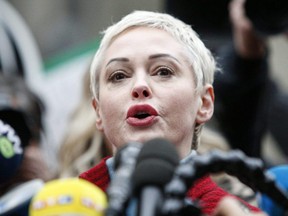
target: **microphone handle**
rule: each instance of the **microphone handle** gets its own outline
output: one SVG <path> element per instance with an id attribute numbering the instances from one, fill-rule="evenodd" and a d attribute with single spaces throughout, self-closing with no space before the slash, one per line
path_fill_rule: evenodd
<path id="1" fill-rule="evenodd" d="M 160 204 L 162 203 L 163 196 L 162 191 L 158 188 L 154 186 L 147 186 L 141 191 L 140 196 L 138 214 L 140 216 L 155 216 L 159 215 L 160 208 Z"/>
<path id="2" fill-rule="evenodd" d="M 130 198 L 132 192 L 131 183 L 131 176 L 135 168 L 136 161 L 139 153 L 142 147 L 141 143 L 133 142 L 129 143 L 120 150 L 118 152 L 115 157 L 115 173 L 113 178 L 107 190 L 108 200 L 108 206 L 105 213 L 105 216 L 118 216 L 122 215 L 125 209 L 127 203 Z"/>

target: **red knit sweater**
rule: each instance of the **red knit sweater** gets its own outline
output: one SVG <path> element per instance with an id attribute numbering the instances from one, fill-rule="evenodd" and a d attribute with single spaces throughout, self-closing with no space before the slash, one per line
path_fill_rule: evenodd
<path id="1" fill-rule="evenodd" d="M 225 196 L 233 196 L 228 193 L 218 186 L 210 177 L 207 176 L 200 179 L 195 183 L 193 187 L 188 190 L 187 196 L 188 198 L 200 200 L 201 205 L 203 213 L 210 215 L 213 213 L 220 200 Z M 109 184 L 110 180 L 108 169 L 106 165 L 106 160 L 110 157 L 105 157 L 107 158 L 102 159 L 100 163 L 86 172 L 82 173 L 79 177 L 83 179 L 87 180 L 93 183 L 100 188 L 105 192 Z M 242 202 L 254 212 L 259 212 L 259 209 L 247 203 L 239 199 L 241 198 L 235 197 Z"/>

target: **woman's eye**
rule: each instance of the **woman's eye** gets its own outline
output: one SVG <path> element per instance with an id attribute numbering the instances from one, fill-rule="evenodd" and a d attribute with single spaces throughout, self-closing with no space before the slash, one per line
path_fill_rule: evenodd
<path id="1" fill-rule="evenodd" d="M 171 76 L 173 74 L 173 70 L 167 67 L 159 67 L 157 70 L 156 75 L 161 76 Z"/>
<path id="2" fill-rule="evenodd" d="M 127 77 L 123 72 L 117 71 L 119 72 L 116 72 L 110 75 L 112 76 L 109 77 L 109 81 L 116 82 L 120 81 L 126 78 Z"/>

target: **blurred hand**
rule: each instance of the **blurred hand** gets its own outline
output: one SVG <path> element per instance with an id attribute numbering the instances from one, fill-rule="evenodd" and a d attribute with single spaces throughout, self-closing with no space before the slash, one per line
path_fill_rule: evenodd
<path id="1" fill-rule="evenodd" d="M 229 5 L 229 15 L 232 26 L 233 34 L 234 44 L 236 51 L 241 57 L 246 58 L 260 58 L 264 56 L 265 52 L 265 39 L 261 37 L 257 33 L 254 28 L 252 22 L 248 18 L 245 13 L 245 9 L 244 5 L 246 0 L 232 0 Z"/>
<path id="2" fill-rule="evenodd" d="M 249 212 L 243 208 L 240 204 L 235 198 L 229 197 L 224 197 L 220 202 L 215 211 L 213 215 L 214 216 L 244 216 L 248 215 L 253 216 L 267 216 L 266 214 L 262 212 L 260 213 L 253 213 Z"/>
<path id="3" fill-rule="evenodd" d="M 249 212 L 243 208 L 237 200 L 231 197 L 224 197 L 220 202 L 215 211 L 213 215 L 216 216 L 243 216 L 247 215 L 254 216 L 267 216 L 266 214 L 262 212 L 260 213 L 255 213 Z"/>

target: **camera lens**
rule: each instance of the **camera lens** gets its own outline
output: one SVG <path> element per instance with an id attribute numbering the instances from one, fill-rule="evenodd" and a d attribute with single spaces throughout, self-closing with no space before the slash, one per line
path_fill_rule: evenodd
<path id="1" fill-rule="evenodd" d="M 253 24 L 256 30 L 265 35 L 273 35 L 281 33 L 288 31 L 288 0 L 246 0 L 245 4 L 245 8 L 246 14 Z"/>

